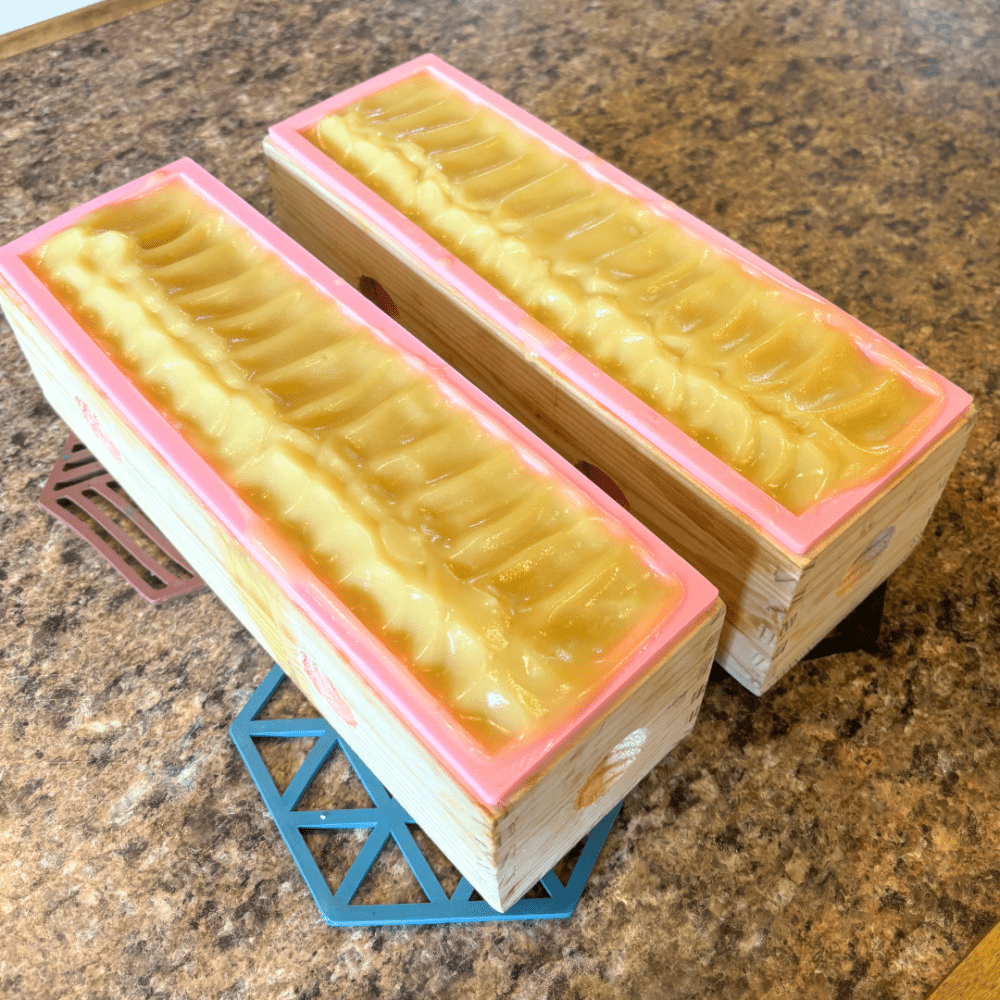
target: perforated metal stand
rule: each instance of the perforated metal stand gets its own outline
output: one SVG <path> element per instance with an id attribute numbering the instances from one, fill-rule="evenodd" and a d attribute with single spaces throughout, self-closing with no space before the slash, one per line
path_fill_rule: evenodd
<path id="1" fill-rule="evenodd" d="M 91 453 L 87 445 L 71 434 L 64 444 L 39 498 L 42 507 L 73 530 L 111 565 L 145 600 L 155 604 L 204 588 L 204 583 L 169 541 L 119 487 L 114 478 Z"/>
<path id="2" fill-rule="evenodd" d="M 521 900 L 502 914 L 481 899 L 475 899 L 472 885 L 463 877 L 449 897 L 410 831 L 417 824 L 390 794 L 347 743 L 324 719 L 262 719 L 258 717 L 286 675 L 275 665 L 233 723 L 229 731 L 324 920 L 331 926 L 347 927 L 565 918 L 573 913 L 622 803 L 618 804 L 588 836 L 565 884 L 553 869 L 541 879 L 542 894 Z M 426 902 L 362 905 L 351 902 L 390 837 L 396 842 L 426 898 Z M 373 802 L 373 807 L 319 811 L 297 810 L 297 806 L 322 767 L 339 747 Z M 335 890 L 329 886 L 305 840 L 304 830 L 370 830 L 363 847 Z M 255 738 L 297 738 L 311 737 L 317 740 L 283 793 L 279 791 L 255 743 Z"/>
<path id="3" fill-rule="evenodd" d="M 887 581 L 885 581 L 869 595 L 802 659 L 809 660 L 859 650 L 875 656 L 878 652 L 878 643 L 883 615 Z"/>

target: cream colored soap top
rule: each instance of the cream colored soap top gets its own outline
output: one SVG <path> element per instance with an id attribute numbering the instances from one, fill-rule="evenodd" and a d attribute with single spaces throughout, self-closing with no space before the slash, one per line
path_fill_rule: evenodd
<path id="1" fill-rule="evenodd" d="M 846 333 L 830 325 L 810 298 L 749 272 L 725 254 L 651 210 L 648 205 L 590 177 L 578 164 L 556 153 L 489 108 L 475 105 L 432 75 L 423 72 L 322 119 L 306 136 L 319 148 L 423 228 L 460 259 L 587 358 L 794 514 L 842 490 L 873 480 L 897 460 L 930 419 L 930 399 L 896 373 L 869 360 Z"/>
<path id="2" fill-rule="evenodd" d="M 324 581 L 393 649 L 466 728 L 492 749 L 568 714 L 613 671 L 631 649 L 680 599 L 679 583 L 653 574 L 628 541 L 616 535 L 582 496 L 530 468 L 512 446 L 490 435 L 464 410 L 448 401 L 433 378 L 409 364 L 396 349 L 348 320 L 335 304 L 177 181 L 136 200 L 99 210 L 43 245 L 29 263 L 83 326 L 250 504 L 289 537 Z"/>

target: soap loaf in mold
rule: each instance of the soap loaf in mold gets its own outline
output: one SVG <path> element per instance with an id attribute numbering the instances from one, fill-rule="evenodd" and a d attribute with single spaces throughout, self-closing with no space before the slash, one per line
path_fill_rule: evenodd
<path id="1" fill-rule="evenodd" d="M 796 514 L 846 488 L 869 482 L 891 465 L 927 424 L 941 399 L 925 394 L 891 369 L 876 365 L 804 295 L 753 275 L 676 224 L 658 217 L 638 199 L 587 175 L 578 165 L 516 128 L 497 112 L 476 104 L 426 72 L 412 76 L 320 119 L 306 134 L 313 143 L 584 356 L 787 509 Z"/>
<path id="2" fill-rule="evenodd" d="M 392 299 L 402 323 L 572 461 L 613 480 L 633 512 L 717 584 L 728 606 L 719 661 L 752 691 L 763 692 L 890 574 L 917 542 L 972 427 L 971 397 L 839 309 L 434 56 L 423 56 L 272 126 L 265 147 L 279 217 L 286 230 L 351 282 L 374 281 Z"/>
<path id="3" fill-rule="evenodd" d="M 184 160 L 80 207 L 0 250 L 0 301 L 50 402 L 335 726 L 346 727 L 351 742 L 379 777 L 490 904 L 501 910 L 513 903 L 693 726 L 721 626 L 722 609 L 714 588 L 463 379 L 192 162 Z M 526 667 L 539 688 L 518 693 L 492 659 L 484 674 L 459 647 L 422 660 L 418 620 L 406 628 L 399 602 L 442 576 L 449 580 L 438 612 L 479 640 L 536 654 Z M 390 454 L 392 433 L 407 437 L 429 413 L 443 419 L 449 447 L 426 451 L 426 465 L 402 460 L 418 433 Z M 461 491 L 434 506 L 408 477 L 424 475 L 433 491 L 477 464 L 490 461 L 490 490 Z M 436 558 L 393 511 L 393 504 L 431 519 L 418 530 L 446 542 Z M 320 327 L 328 345 L 310 353 L 303 330 Z M 311 395 L 296 365 L 306 359 L 320 381 Z M 338 526 L 332 538 L 323 520 L 303 512 L 311 505 L 323 507 Z M 518 515 L 524 516 L 520 547 L 504 548 Z M 629 746 L 628 767 L 607 767 L 619 744 Z M 575 606 L 601 625 L 599 636 L 572 617 Z M 532 547 L 567 519 L 557 545 Z M 550 695 L 556 710 L 527 711 Z M 535 631 L 518 633 L 518 610 Z M 510 622 L 494 612 L 506 600 Z"/>
<path id="4" fill-rule="evenodd" d="M 172 420 L 179 420 L 200 451 L 260 514 L 296 538 L 302 553 L 342 599 L 402 657 L 466 728 L 489 746 L 500 746 L 572 711 L 677 603 L 678 581 L 655 576 L 623 538 L 612 534 L 597 513 L 526 465 L 511 447 L 498 441 L 371 331 L 348 323 L 335 306 L 177 182 L 136 200 L 100 210 L 45 242 L 31 258 L 32 266 L 66 306 Z"/>

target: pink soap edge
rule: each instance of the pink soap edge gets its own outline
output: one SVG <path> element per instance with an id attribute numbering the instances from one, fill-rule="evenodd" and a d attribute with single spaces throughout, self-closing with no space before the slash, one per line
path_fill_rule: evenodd
<path id="1" fill-rule="evenodd" d="M 74 208 L 0 249 L 0 273 L 14 299 L 29 310 L 80 367 L 85 375 L 227 529 L 316 624 L 357 673 L 471 792 L 487 805 L 496 805 L 516 790 L 544 760 L 592 723 L 625 689 L 640 682 L 662 652 L 681 641 L 719 596 L 716 588 L 606 494 L 401 327 L 192 160 L 184 158 Z M 557 481 L 564 477 L 599 510 L 615 534 L 630 539 L 645 562 L 657 573 L 677 579 L 683 593 L 667 618 L 651 629 L 619 665 L 611 679 L 577 712 L 523 744 L 516 741 L 494 755 L 483 750 L 375 634 L 366 628 L 296 555 L 291 563 L 287 557 L 291 550 L 264 519 L 248 507 L 76 322 L 21 257 L 46 240 L 101 207 L 133 198 L 178 178 L 220 210 L 324 294 L 334 298 L 348 321 L 369 327 L 379 337 L 398 348 L 407 360 L 438 380 L 449 397 L 462 403 L 487 431 L 509 441 L 537 472 Z"/>
<path id="2" fill-rule="evenodd" d="M 335 95 L 269 128 L 269 136 L 280 151 L 336 190 L 351 206 L 374 220 L 436 276 L 449 283 L 498 325 L 506 336 L 545 361 L 571 382 L 583 387 L 600 404 L 684 470 L 695 475 L 726 506 L 764 530 L 789 551 L 803 556 L 944 435 L 971 406 L 973 397 L 881 335 L 715 229 L 627 175 L 493 91 L 433 55 L 425 54 Z M 388 203 L 311 144 L 300 134 L 326 115 L 422 71 L 431 72 L 475 102 L 489 106 L 530 135 L 577 162 L 587 172 L 647 204 L 651 210 L 683 227 L 750 271 L 809 298 L 825 311 L 830 322 L 845 331 L 874 364 L 894 370 L 929 399 L 933 414 L 926 426 L 892 466 L 871 482 L 841 491 L 795 516 L 537 322 Z M 532 336 L 534 327 L 545 331 L 549 337 Z"/>

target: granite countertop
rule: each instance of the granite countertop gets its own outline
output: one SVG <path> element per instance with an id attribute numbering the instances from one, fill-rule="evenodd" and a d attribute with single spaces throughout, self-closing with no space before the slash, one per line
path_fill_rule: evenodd
<path id="1" fill-rule="evenodd" d="M 562 2 L 176 0 L 0 64 L 0 244 L 77 204 L 182 155 L 191 156 L 266 214 L 273 210 L 260 143 L 269 124 L 423 51 L 434 51 L 827 296 L 972 393 L 982 413 L 921 545 L 889 581 L 879 654 L 851 653 L 803 663 L 761 700 L 715 672 L 695 730 L 627 799 L 575 916 L 565 922 L 348 930 L 328 929 L 318 913 L 229 741 L 227 727 L 271 665 L 265 653 L 210 592 L 150 608 L 72 534 L 35 504 L 67 431 L 43 399 L 5 323 L 0 326 L 0 532 L 0 994 L 6 998 L 481 997 L 871 1000 L 925 996 L 1000 915 L 1000 740 L 998 459 L 1000 348 L 1000 39 L 994 6 L 984 0 L 935 8 L 886 0 L 735 0 Z"/>

